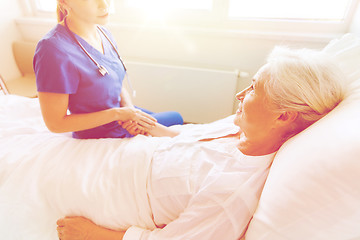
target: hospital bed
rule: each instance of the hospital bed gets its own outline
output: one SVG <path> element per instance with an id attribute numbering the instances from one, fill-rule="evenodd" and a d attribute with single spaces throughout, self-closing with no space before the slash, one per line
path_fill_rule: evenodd
<path id="1" fill-rule="evenodd" d="M 242 239 L 251 240 L 319 239 L 330 240 L 351 240 L 360 239 L 360 39 L 348 34 L 329 43 L 323 50 L 335 55 L 344 71 L 348 76 L 346 99 L 329 114 L 301 133 L 287 141 L 280 149 L 276 155 L 263 190 L 256 212 L 248 227 L 246 234 Z M 111 203 L 108 197 L 102 195 L 101 183 L 116 176 L 116 158 L 126 149 L 146 146 L 147 137 L 139 136 L 137 145 L 130 145 L 128 139 L 77 140 L 71 138 L 70 134 L 55 134 L 48 131 L 42 121 L 38 99 L 21 97 L 13 95 L 0 95 L 0 239 L 12 239 L 43 240 L 56 239 L 56 221 L 69 203 L 62 197 L 61 193 L 77 196 L 85 196 L 93 191 L 97 193 L 98 201 L 107 207 L 103 210 L 109 212 L 109 218 L 100 220 L 110 225 L 116 223 L 116 216 L 111 215 L 112 207 L 116 205 Z M 80 192 L 72 192 L 66 189 L 59 190 L 55 187 L 60 183 L 48 182 L 49 177 L 58 174 L 57 169 L 74 163 L 73 158 L 84 163 L 65 174 L 79 178 L 83 184 Z M 97 218 L 96 211 L 91 204 L 82 202 L 80 198 L 73 198 L 72 206 L 79 206 L 73 209 L 73 214 L 84 215 L 79 209 L 87 208 L 94 211 L 92 217 Z M 216 124 L 230 124 L 231 117 L 207 124 L 179 126 L 185 131 L 192 131 L 204 127 L 210 127 Z M 59 177 L 65 184 L 69 184 L 67 176 Z"/>

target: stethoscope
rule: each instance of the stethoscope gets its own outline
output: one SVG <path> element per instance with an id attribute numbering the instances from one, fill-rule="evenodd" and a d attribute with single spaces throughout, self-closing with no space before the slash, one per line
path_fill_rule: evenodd
<path id="1" fill-rule="evenodd" d="M 98 63 L 88 52 L 83 46 L 77 39 L 74 34 L 69 28 L 67 24 L 66 18 L 64 18 L 64 24 L 66 29 L 75 42 L 76 42 L 87 56 L 91 59 L 93 63 L 97 66 L 98 70 L 102 76 L 106 76 L 104 75 L 109 74 L 108 70 L 103 66 Z M 133 88 L 131 82 L 127 73 L 127 68 L 126 68 L 124 63 L 120 56 L 119 52 L 118 51 L 113 43 L 104 31 L 98 25 L 97 28 L 105 37 L 109 42 L 117 54 L 118 57 L 125 71 L 125 75 L 129 86 L 131 88 L 133 97 L 137 96 L 136 95 L 136 91 Z"/>

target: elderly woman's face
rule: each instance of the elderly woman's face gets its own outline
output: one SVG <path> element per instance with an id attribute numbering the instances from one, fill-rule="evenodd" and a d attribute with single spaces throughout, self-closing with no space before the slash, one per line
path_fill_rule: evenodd
<path id="1" fill-rule="evenodd" d="M 236 97 L 240 102 L 234 121 L 235 124 L 240 127 L 242 131 L 248 139 L 256 140 L 260 140 L 265 138 L 268 134 L 275 126 L 275 122 L 279 115 L 274 111 L 275 105 L 269 100 L 265 94 L 264 87 L 264 82 L 268 76 L 267 77 L 266 70 L 266 65 L 261 68 L 253 78 L 252 83 L 250 86 L 237 94 Z"/>

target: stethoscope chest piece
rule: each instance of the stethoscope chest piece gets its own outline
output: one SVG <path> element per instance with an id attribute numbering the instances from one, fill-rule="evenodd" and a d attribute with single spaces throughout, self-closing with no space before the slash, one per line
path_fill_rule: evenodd
<path id="1" fill-rule="evenodd" d="M 107 73 L 108 75 L 108 73 L 107 69 L 103 66 L 100 65 L 98 69 L 98 70 L 102 76 L 105 76 Z"/>

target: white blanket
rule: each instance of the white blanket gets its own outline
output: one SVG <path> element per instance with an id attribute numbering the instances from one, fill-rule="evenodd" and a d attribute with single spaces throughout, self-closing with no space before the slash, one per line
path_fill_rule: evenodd
<path id="1" fill-rule="evenodd" d="M 148 227 L 151 222 L 151 214 L 145 190 L 149 166 L 153 152 L 159 144 L 168 138 L 150 138 L 142 136 L 138 136 L 132 139 L 116 139 L 80 140 L 71 138 L 70 134 L 58 134 L 50 133 L 46 128 L 42 120 L 37 99 L 31 99 L 13 96 L 0 96 L 0 103 L 0 233 L 1 239 L 31 239 L 42 240 L 57 239 L 56 230 L 56 219 L 68 215 L 82 215 L 90 218 L 99 224 L 110 227 L 125 228 L 134 225 Z M 136 203 L 123 197 L 136 193 L 139 199 Z M 127 221 L 120 217 L 125 214 Z M 119 180 L 127 178 L 127 182 Z M 138 211 L 143 216 L 138 216 Z"/>
<path id="2" fill-rule="evenodd" d="M 46 240 L 57 239 L 56 222 L 58 218 L 70 215 L 81 215 L 89 218 L 98 224 L 112 228 L 119 228 L 126 229 L 132 225 L 150 229 L 155 228 L 145 189 L 152 155 L 159 145 L 169 140 L 169 138 L 151 138 L 143 136 L 138 136 L 131 139 L 100 139 L 80 140 L 71 138 L 71 134 L 55 134 L 48 131 L 42 120 L 38 100 L 9 95 L 0 97 L 0 238 L 12 240 Z M 183 137 L 195 136 L 201 132 L 204 127 L 217 129 L 218 124 L 222 124 L 221 120 L 211 124 L 177 126 L 184 131 Z M 138 200 L 133 201 L 134 197 Z"/>

